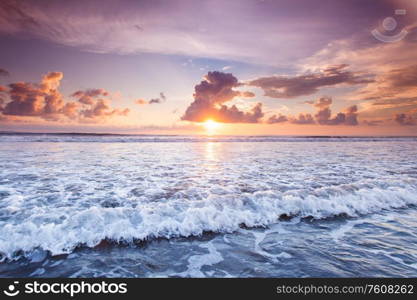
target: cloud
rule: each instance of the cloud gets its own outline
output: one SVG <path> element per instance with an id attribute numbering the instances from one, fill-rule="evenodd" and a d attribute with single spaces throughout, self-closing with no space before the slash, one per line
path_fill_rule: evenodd
<path id="1" fill-rule="evenodd" d="M 164 102 L 166 102 L 167 99 L 163 92 L 160 92 L 160 96 L 157 98 L 153 98 L 148 101 L 145 100 L 141 98 L 136 100 L 135 99 L 135 103 L 139 105 L 154 104 L 160 104 Z"/>
<path id="2" fill-rule="evenodd" d="M 5 98 L 4 100 L 3 95 L 0 94 L 0 113 L 5 109 L 4 108 Z M 1 114 L 0 114 L 0 118 L 1 118 Z"/>
<path id="3" fill-rule="evenodd" d="M 260 119 L 265 115 L 262 111 L 262 103 L 258 103 L 248 112 L 244 112 L 239 110 L 234 104 L 230 107 L 225 106 L 227 105 L 222 105 L 218 110 L 213 113 L 213 119 L 214 119 L 220 122 L 229 123 L 256 123 L 260 122 Z"/>
<path id="4" fill-rule="evenodd" d="M 308 124 L 316 124 L 312 115 L 308 113 L 301 113 L 297 116 L 299 117 L 289 117 L 288 119 L 290 123 L 295 124 L 305 125 Z"/>
<path id="5" fill-rule="evenodd" d="M 353 126 L 358 125 L 357 116 L 357 106 L 355 105 L 346 108 L 344 112 L 340 112 L 336 114 L 333 118 L 331 113 L 330 106 L 332 103 L 332 98 L 328 97 L 321 97 L 313 104 L 318 110 L 315 116 L 315 120 L 321 125 L 349 125 Z"/>
<path id="6" fill-rule="evenodd" d="M 0 76 L 9 76 L 9 72 L 7 70 L 0 68 Z"/>
<path id="7" fill-rule="evenodd" d="M 85 119 L 84 121 L 99 120 L 103 120 L 108 117 L 117 115 L 122 116 L 126 116 L 130 110 L 126 108 L 127 109 L 112 108 L 110 104 L 111 100 L 104 97 L 108 97 L 111 95 L 107 90 L 100 88 L 94 89 L 79 90 L 70 95 L 78 99 L 78 105 L 71 105 L 66 108 L 66 111 L 70 113 L 70 115 L 74 116 L 76 110 L 78 109 L 78 113 L 80 117 Z"/>
<path id="8" fill-rule="evenodd" d="M 150 100 L 149 99 L 149 104 L 159 104 L 166 101 L 166 97 L 162 91 L 160 94 L 160 97 L 158 98 L 154 98 Z"/>
<path id="9" fill-rule="evenodd" d="M 402 113 L 400 114 L 396 114 L 394 120 L 399 124 L 403 126 L 412 126 L 417 125 L 417 119 L 416 117 L 409 114 Z"/>
<path id="10" fill-rule="evenodd" d="M 170 1 L 126 1 L 122 6 L 117 0 L 63 1 L 25 1 L 1 0 L 0 5 L 0 31 L 4 34 L 26 36 L 90 51 L 105 53 L 156 53 L 228 59 L 276 65 L 291 64 L 297 59 L 311 55 L 313 51 L 333 40 L 363 30 L 380 18 L 379 11 L 392 11 L 390 4 L 385 1 L 376 2 L 371 0 L 355 1 L 326 1 L 326 5 L 322 7 L 319 1 L 304 0 L 295 5 L 293 0 L 265 1 L 242 0 L 238 1 L 223 1 L 219 0 L 201 1 L 174 0 Z M 239 31 L 245 27 L 244 33 Z"/>
<path id="11" fill-rule="evenodd" d="M 158 98 L 151 98 L 153 99 L 149 100 L 148 104 L 160 104 L 161 102 L 162 101 Z"/>
<path id="12" fill-rule="evenodd" d="M 281 115 L 272 115 L 266 122 L 270 124 L 287 122 L 295 124 L 314 124 L 316 123 L 320 125 L 345 125 L 354 126 L 358 125 L 358 109 L 356 105 L 350 106 L 348 107 L 342 112 L 337 113 L 336 115 L 332 117 L 332 113 L 330 107 L 332 103 L 332 98 L 328 97 L 322 97 L 314 101 L 307 101 L 305 102 L 317 108 L 317 110 L 314 116 L 308 113 L 301 113 L 296 117 Z"/>
<path id="13" fill-rule="evenodd" d="M 302 70 L 317 70 L 329 64 L 348 64 L 354 70 L 365 70 L 374 80 L 345 95 L 345 99 L 350 100 L 360 101 L 361 115 L 366 118 L 387 120 L 396 114 L 408 114 L 417 108 L 417 63 L 417 54 L 415 50 L 417 45 L 417 23 L 414 18 L 409 18 L 413 23 L 400 26 L 410 32 L 403 40 L 393 43 L 383 43 L 370 38 L 369 34 L 365 35 L 360 33 L 350 38 L 334 41 L 303 62 Z M 413 10 L 407 10 L 407 14 Z"/>
<path id="14" fill-rule="evenodd" d="M 378 126 L 382 124 L 383 122 L 384 124 L 384 120 L 363 120 L 362 123 L 368 126 Z"/>
<path id="15" fill-rule="evenodd" d="M 250 81 L 245 84 L 261 88 L 266 96 L 274 98 L 292 98 L 305 95 L 310 95 L 318 92 L 320 88 L 325 87 L 334 86 L 342 84 L 350 85 L 363 84 L 372 82 L 372 80 L 362 74 L 346 70 L 348 66 L 344 63 L 339 65 L 329 66 L 317 73 L 313 73 L 291 77 L 287 76 L 277 76 L 279 75 L 258 78 Z"/>
<path id="16" fill-rule="evenodd" d="M 62 111 L 63 114 L 70 119 L 74 120 L 75 118 L 76 120 L 79 115 L 79 111 L 78 111 L 80 107 L 79 103 L 73 102 L 68 102 L 63 106 Z"/>
<path id="17" fill-rule="evenodd" d="M 301 113 L 297 116 L 289 116 L 281 114 L 271 116 L 263 121 L 264 114 L 261 103 L 257 103 L 251 110 L 245 112 L 240 110 L 235 104 L 228 106 L 224 104 L 238 97 L 251 97 L 255 95 L 250 92 L 242 92 L 235 89 L 243 85 L 233 74 L 215 71 L 207 74 L 199 84 L 195 86 L 194 100 L 187 108 L 182 120 L 198 122 L 202 122 L 208 119 L 213 119 L 220 122 L 231 123 L 257 123 L 264 122 L 268 124 L 284 123 L 301 124 L 338 125 L 358 126 L 358 109 L 356 105 L 351 106 L 333 116 L 330 107 L 333 101 L 331 97 L 322 97 L 314 101 L 305 101 L 317 109 L 314 115 L 307 113 Z"/>
<path id="18" fill-rule="evenodd" d="M 306 100 L 306 103 L 312 104 L 314 106 L 320 109 L 328 108 L 332 103 L 332 98 L 328 97 L 320 97 L 316 102 L 312 101 L 308 102 Z"/>
<path id="19" fill-rule="evenodd" d="M 91 119 L 104 118 L 109 116 L 118 115 L 126 116 L 129 112 L 130 110 L 127 108 L 122 110 L 120 109 L 114 109 L 110 106 L 109 101 L 103 100 L 104 99 L 100 99 L 89 108 L 81 110 L 80 114 L 86 118 Z"/>
<path id="20" fill-rule="evenodd" d="M 181 119 L 184 120 L 198 122 L 202 122 L 208 119 L 213 119 L 220 122 L 231 123 L 257 123 L 265 115 L 262 111 L 262 104 L 258 103 L 249 111 L 245 112 L 238 109 L 236 105 L 228 106 L 223 104 L 232 100 L 236 97 L 252 97 L 255 95 L 250 92 L 241 92 L 234 89 L 241 85 L 233 74 L 214 71 L 207 74 L 199 84 L 195 86 L 194 101 L 189 105 Z"/>
<path id="21" fill-rule="evenodd" d="M 253 92 L 247 91 L 243 91 L 245 92 L 241 92 L 240 96 L 247 98 L 251 98 L 256 96 L 255 95 Z"/>
<path id="22" fill-rule="evenodd" d="M 136 102 L 135 103 L 139 105 L 143 105 L 148 104 L 148 101 L 147 101 L 143 99 L 138 99 L 134 101 Z"/>
<path id="23" fill-rule="evenodd" d="M 25 82 L 9 83 L 7 90 L 2 89 L 9 99 L 9 101 L 2 100 L 1 109 L 3 116 L 38 117 L 50 121 L 56 121 L 75 120 L 82 121 L 87 118 L 90 121 L 103 121 L 106 117 L 116 115 L 125 115 L 130 111 L 127 109 L 111 108 L 109 99 L 102 99 L 97 97 L 109 96 L 109 93 L 103 89 L 91 89 L 83 91 L 76 91 L 71 96 L 77 98 L 78 102 L 66 101 L 59 91 L 60 83 L 63 77 L 63 72 L 49 72 L 44 76 L 39 84 Z"/>
<path id="24" fill-rule="evenodd" d="M 361 99 L 375 100 L 379 101 L 387 99 L 399 98 L 414 97 L 417 95 L 417 65 L 410 65 L 399 68 L 396 68 L 384 71 L 379 74 L 378 75 L 373 83 L 368 85 L 359 91 L 358 92 L 356 98 Z"/>
<path id="25" fill-rule="evenodd" d="M 332 99 L 328 97 L 323 97 L 318 99 L 314 106 L 318 108 L 316 115 L 315 113 L 315 118 L 318 123 L 322 125 L 348 125 L 353 126 L 358 125 L 357 117 L 358 113 L 357 114 L 358 109 L 356 105 L 350 106 L 346 108 L 344 112 L 340 112 L 335 115 L 337 116 L 331 117 L 331 113 L 330 106 L 332 103 Z"/>
<path id="26" fill-rule="evenodd" d="M 288 122 L 288 120 L 287 116 L 279 114 L 280 115 L 274 115 L 268 118 L 267 121 L 268 124 L 283 123 Z"/>
<path id="27" fill-rule="evenodd" d="M 75 92 L 70 96 L 77 98 L 80 103 L 88 105 L 93 105 L 95 102 L 95 98 L 102 96 L 107 97 L 105 96 L 109 96 L 109 92 L 103 89 L 89 89 L 84 91 L 80 90 Z"/>
<path id="28" fill-rule="evenodd" d="M 63 76 L 62 72 L 51 72 L 43 76 L 41 83 L 37 84 L 22 82 L 13 83 L 9 84 L 9 89 L 8 94 L 11 100 L 11 101 L 6 104 L 2 113 L 5 115 L 26 116 L 38 116 L 47 119 L 54 118 L 54 114 L 59 114 L 64 102 L 62 96 L 57 89 Z"/>
<path id="29" fill-rule="evenodd" d="M 308 104 L 312 105 L 316 102 L 313 100 L 309 100 L 301 102 L 301 104 Z"/>

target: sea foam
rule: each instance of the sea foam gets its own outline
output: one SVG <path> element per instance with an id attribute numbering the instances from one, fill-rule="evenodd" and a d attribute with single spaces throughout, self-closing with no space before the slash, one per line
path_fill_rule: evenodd
<path id="1" fill-rule="evenodd" d="M 163 142 L 151 142 L 161 137 L 144 137 L 150 142 L 109 142 L 114 138 L 123 140 L 127 137 L 101 136 L 39 136 L 11 135 L 0 141 L 0 252 L 3 258 L 13 259 L 45 250 L 55 254 L 69 253 L 79 246 L 94 247 L 104 240 L 127 243 L 158 238 L 199 236 L 205 232 L 233 232 L 242 227 L 268 226 L 294 216 L 321 219 L 337 216 L 355 217 L 400 208 L 406 208 L 417 204 L 417 170 L 415 165 L 417 142 L 412 139 L 354 138 L 311 138 L 274 141 L 275 137 L 263 137 L 262 144 L 250 138 L 230 137 L 233 143 L 218 141 L 214 143 L 201 138 L 200 142 L 181 142 L 185 137 L 171 137 Z M 72 139 L 84 142 L 62 142 L 62 139 Z"/>

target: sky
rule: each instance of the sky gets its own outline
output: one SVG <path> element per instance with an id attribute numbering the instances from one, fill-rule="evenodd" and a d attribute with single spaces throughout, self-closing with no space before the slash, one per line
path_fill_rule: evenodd
<path id="1" fill-rule="evenodd" d="M 49 1 L 1 0 L 0 5 L 0 131 L 121 133 L 126 134 L 214 134 L 271 135 L 417 135 L 417 1 L 411 0 L 173 0 L 95 0 Z"/>

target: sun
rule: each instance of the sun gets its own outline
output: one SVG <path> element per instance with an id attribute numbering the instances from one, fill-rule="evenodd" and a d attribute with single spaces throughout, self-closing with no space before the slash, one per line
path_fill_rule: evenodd
<path id="1" fill-rule="evenodd" d="M 207 119 L 203 124 L 204 127 L 209 134 L 213 134 L 220 126 L 220 124 L 219 123 L 214 121 L 210 119 Z"/>

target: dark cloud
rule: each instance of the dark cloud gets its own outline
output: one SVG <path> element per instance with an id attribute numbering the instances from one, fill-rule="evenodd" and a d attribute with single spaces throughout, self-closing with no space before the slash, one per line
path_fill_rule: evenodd
<path id="1" fill-rule="evenodd" d="M 290 123 L 295 124 L 305 125 L 306 124 L 315 124 L 315 123 L 314 119 L 312 115 L 308 113 L 302 114 L 304 113 L 301 113 L 297 116 L 299 117 L 290 117 L 288 118 Z"/>
<path id="2" fill-rule="evenodd" d="M 318 108 L 322 109 L 328 107 L 332 104 L 332 98 L 328 97 L 320 97 L 316 102 L 312 101 L 312 104 L 310 101 L 310 105 L 311 104 Z"/>
<path id="3" fill-rule="evenodd" d="M 403 126 L 412 126 L 417 125 L 417 118 L 414 116 L 410 114 L 400 113 L 402 114 L 396 114 L 394 120 L 399 124 Z"/>
<path id="4" fill-rule="evenodd" d="M 158 98 L 152 98 L 151 101 L 150 99 L 148 104 L 160 104 L 161 102 L 162 101 Z"/>
<path id="5" fill-rule="evenodd" d="M 166 101 L 166 98 L 163 92 L 162 93 L 161 91 L 160 96 L 159 98 L 154 98 L 150 100 L 149 99 L 149 104 L 159 104 Z"/>
<path id="6" fill-rule="evenodd" d="M 63 96 L 58 89 L 63 76 L 63 72 L 49 72 L 44 76 L 39 84 L 23 82 L 12 83 L 8 85 L 8 89 L 4 91 L 10 100 L 4 105 L 4 98 L 1 111 L 4 116 L 25 116 L 38 117 L 52 121 L 57 121 L 67 119 L 77 119 L 81 121 L 85 118 L 96 121 L 100 121 L 109 116 L 116 115 L 125 115 L 130 111 L 127 109 L 119 109 L 110 107 L 110 100 L 99 98 L 109 96 L 109 93 L 103 89 L 91 89 L 83 91 L 76 91 L 71 95 L 77 98 L 78 102 L 66 102 Z"/>
<path id="7" fill-rule="evenodd" d="M 280 115 L 274 115 L 267 119 L 267 123 L 270 124 L 281 123 L 288 122 L 288 120 L 287 116 L 279 114 Z"/>
<path id="8" fill-rule="evenodd" d="M 161 92 L 159 97 L 157 98 L 153 98 L 148 101 L 145 100 L 140 98 L 140 99 L 135 100 L 135 103 L 140 105 L 151 104 L 160 104 L 166 101 L 166 97 L 163 92 Z"/>
<path id="9" fill-rule="evenodd" d="M 263 89 L 265 95 L 274 98 L 292 98 L 304 95 L 310 95 L 319 91 L 320 88 L 342 84 L 346 84 L 351 85 L 369 83 L 373 81 L 359 73 L 356 73 L 346 70 L 347 66 L 348 65 L 342 64 L 340 65 L 332 66 L 325 68 L 322 72 L 311 74 L 307 74 L 293 77 L 285 76 L 278 76 L 262 77 L 248 82 L 247 85 L 258 87 Z"/>
<path id="10" fill-rule="evenodd" d="M 357 106 L 355 105 L 346 108 L 344 112 L 340 112 L 336 114 L 333 118 L 331 113 L 330 106 L 332 103 L 332 99 L 329 97 L 321 97 L 313 104 L 318 110 L 315 115 L 315 119 L 319 125 L 348 125 L 353 126 L 358 125 L 357 116 Z"/>
<path id="11" fill-rule="evenodd" d="M 390 82 L 390 86 L 398 89 L 409 88 L 416 88 L 417 84 L 417 65 L 412 65 L 403 68 L 395 69 L 392 70 L 385 75 L 384 78 L 386 81 Z"/>
<path id="12" fill-rule="evenodd" d="M 236 97 L 252 97 L 255 95 L 250 92 L 241 92 L 234 89 L 241 85 L 233 74 L 216 71 L 212 72 L 209 72 L 199 84 L 195 86 L 194 101 L 189 105 L 181 119 L 184 120 L 198 122 L 202 122 L 208 119 L 212 119 L 220 122 L 229 123 L 257 123 L 265 115 L 262 111 L 262 104 L 258 103 L 249 111 L 245 112 L 238 109 L 236 105 L 233 105 L 229 107 L 224 104 L 225 103 L 232 100 Z"/>
<path id="13" fill-rule="evenodd" d="M 344 111 L 345 117 L 345 124 L 347 125 L 354 126 L 358 125 L 357 116 L 358 118 L 358 109 L 356 104 L 345 109 L 345 113 Z"/>
<path id="14" fill-rule="evenodd" d="M 8 76 L 9 74 L 9 72 L 7 70 L 0 68 L 0 76 Z"/>

